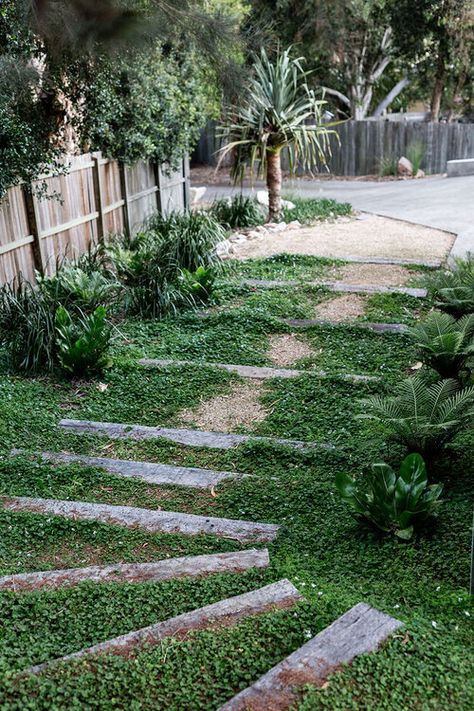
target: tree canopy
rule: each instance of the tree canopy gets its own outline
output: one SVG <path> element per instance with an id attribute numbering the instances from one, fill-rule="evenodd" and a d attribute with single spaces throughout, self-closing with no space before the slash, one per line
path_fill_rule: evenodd
<path id="1" fill-rule="evenodd" d="M 237 28 L 245 7 L 237 0 L 185 0 L 177 6 L 162 0 L 108 0 L 98 3 L 93 0 L 0 0 L 0 196 L 10 184 L 33 179 L 59 162 L 62 153 L 78 153 L 85 149 L 99 150 L 126 161 L 148 158 L 161 162 L 174 160 L 188 150 L 208 116 L 217 110 L 217 96 L 239 54 Z"/>

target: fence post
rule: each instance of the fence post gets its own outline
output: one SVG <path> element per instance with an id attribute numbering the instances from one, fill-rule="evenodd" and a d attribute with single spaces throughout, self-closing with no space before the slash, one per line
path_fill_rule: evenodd
<path id="1" fill-rule="evenodd" d="M 104 203 L 103 198 L 103 190 L 100 169 L 100 161 L 102 156 L 100 152 L 92 153 L 92 158 L 94 163 L 93 172 L 93 184 L 94 192 L 95 208 L 99 215 L 97 222 L 97 237 L 99 243 L 103 241 L 106 231 L 105 216 L 103 212 Z"/>
<path id="2" fill-rule="evenodd" d="M 183 178 L 184 200 L 184 207 L 185 211 L 190 209 L 191 204 L 190 193 L 190 172 L 189 155 L 185 155 L 183 162 Z"/>
<path id="3" fill-rule="evenodd" d="M 32 186 L 24 184 L 22 187 L 25 202 L 28 227 L 29 232 L 33 238 L 32 246 L 35 268 L 43 277 L 45 272 L 45 265 L 41 245 L 41 234 L 39 228 L 39 217 L 36 205 L 32 191 Z"/>
<path id="4" fill-rule="evenodd" d="M 126 167 L 124 163 L 120 161 L 119 164 L 120 182 L 121 186 L 122 198 L 124 201 L 123 209 L 124 225 L 125 231 L 131 236 L 131 224 L 130 220 L 129 199 L 128 180 L 126 172 Z"/>
<path id="5" fill-rule="evenodd" d="M 153 162 L 153 166 L 155 179 L 155 183 L 157 188 L 156 194 L 157 210 L 160 214 L 163 214 L 163 210 L 161 188 L 161 176 L 160 167 L 157 162 Z"/>

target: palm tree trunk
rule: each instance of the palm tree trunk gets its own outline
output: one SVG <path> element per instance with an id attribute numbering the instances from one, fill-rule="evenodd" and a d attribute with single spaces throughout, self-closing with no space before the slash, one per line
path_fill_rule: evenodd
<path id="1" fill-rule="evenodd" d="M 281 167 L 281 155 L 280 150 L 273 150 L 267 149 L 266 157 L 267 163 L 267 168 L 266 179 L 268 192 L 269 206 L 269 221 L 277 221 L 280 219 L 282 210 L 281 199 L 282 174 Z"/>

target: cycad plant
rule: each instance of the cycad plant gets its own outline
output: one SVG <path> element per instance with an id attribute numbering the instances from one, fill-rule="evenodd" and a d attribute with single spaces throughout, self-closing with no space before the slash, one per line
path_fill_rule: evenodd
<path id="1" fill-rule="evenodd" d="M 465 426 L 474 419 L 474 386 L 461 388 L 458 381 L 451 379 L 446 379 L 430 385 L 420 375 L 401 382 L 395 395 L 386 397 L 374 396 L 363 401 L 365 412 L 357 417 L 374 420 L 382 423 L 390 429 L 393 438 L 403 444 L 409 451 L 421 454 L 425 459 L 429 459 L 449 442 Z"/>
<path id="2" fill-rule="evenodd" d="M 474 312 L 474 255 L 470 254 L 466 259 L 456 258 L 452 267 L 449 270 L 436 272 L 428 278 L 427 283 L 430 293 L 434 296 L 436 305 L 441 309 L 457 317 Z"/>
<path id="3" fill-rule="evenodd" d="M 469 363 L 474 359 L 474 313 L 464 316 L 458 320 L 446 313 L 433 312 L 425 321 L 409 329 L 408 332 L 415 342 L 421 360 L 438 372 L 442 378 L 456 378 L 462 380 L 468 379 L 470 375 Z"/>
<path id="4" fill-rule="evenodd" d="M 269 199 L 269 220 L 280 219 L 282 209 L 281 198 L 282 173 L 281 168 L 281 151 L 289 147 L 290 171 L 298 164 L 314 168 L 318 162 L 325 164 L 329 149 L 330 124 L 323 124 L 323 109 L 325 101 L 317 98 L 315 91 L 309 88 L 307 82 L 308 72 L 303 69 L 303 58 L 291 58 L 289 49 L 280 53 L 273 62 L 262 48 L 260 57 L 256 58 L 253 67 L 253 75 L 248 84 L 245 95 L 239 107 L 235 109 L 233 118 L 223 130 L 223 136 L 228 141 L 221 151 L 221 160 L 230 153 L 234 154 L 233 173 L 235 179 L 243 175 L 244 166 L 249 165 L 252 172 L 257 168 L 257 172 L 266 176 Z"/>

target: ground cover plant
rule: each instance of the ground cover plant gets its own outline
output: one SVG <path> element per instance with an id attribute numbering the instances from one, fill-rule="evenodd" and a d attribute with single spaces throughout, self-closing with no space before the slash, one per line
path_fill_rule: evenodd
<path id="1" fill-rule="evenodd" d="M 193 708 L 213 711 L 361 599 L 402 620 L 406 626 L 374 655 L 364 655 L 332 677 L 327 688 L 307 691 L 297 708 L 343 710 L 361 707 L 372 709 L 414 708 L 470 710 L 473 704 L 472 603 L 467 593 L 473 491 L 472 429 L 463 428 L 428 469 L 430 484 L 443 483 L 443 502 L 436 517 L 429 517 L 406 541 L 354 522 L 336 487 L 336 474 L 343 472 L 352 478 L 373 462 L 383 461 L 397 473 L 406 452 L 376 421 L 357 419 L 361 398 L 393 396 L 394 386 L 417 360 L 416 344 L 400 334 L 375 334 L 350 324 L 294 329 L 280 322 L 278 314 L 293 314 L 299 300 L 302 314 L 314 301 L 302 302 L 302 295 L 320 298 L 317 291 L 245 291 L 230 298 L 218 277 L 210 306 L 157 319 L 124 318 L 112 344 L 113 367 L 88 380 L 72 381 L 55 372 L 32 377 L 2 369 L 0 376 L 0 496 L 31 496 L 135 506 L 282 524 L 281 533 L 269 547 L 272 564 L 268 570 L 136 585 L 83 583 L 75 588 L 25 593 L 0 593 L 5 630 L 0 641 L 0 696 L 4 710 L 64 708 Z M 244 430 L 260 435 L 297 438 L 336 445 L 333 449 L 294 450 L 257 440 L 227 451 L 187 447 L 160 439 L 139 441 L 67 434 L 56 426 L 61 417 L 166 426 L 179 425 L 181 412 L 228 393 L 242 381 L 232 373 L 191 365 L 147 370 L 136 363 L 140 357 L 272 366 L 271 340 L 292 335 L 306 342 L 313 352 L 296 364 L 305 373 L 297 379 L 266 381 L 259 395 L 268 413 L 263 421 Z M 225 538 L 151 533 L 112 525 L 4 510 L 0 504 L 0 574 L 121 562 L 147 562 L 163 558 L 241 549 L 241 544 Z M 142 650 L 133 658 L 105 657 L 91 663 L 79 661 L 34 678 L 15 674 L 23 668 L 106 638 L 260 586 L 287 576 L 307 599 L 295 608 L 244 621 L 234 628 L 196 632 L 183 639 L 165 640 L 160 647 Z M 247 477 L 219 485 L 213 490 L 155 485 L 136 479 L 125 479 L 84 464 L 51 464 L 33 453 L 50 450 L 248 473 Z M 350 373 L 378 376 L 381 380 L 354 384 L 337 376 Z M 312 263 L 324 280 L 333 264 Z M 322 380 L 310 371 L 327 370 L 330 377 Z M 26 448 L 26 453 L 10 456 L 11 448 Z M 254 271 L 270 267 L 260 261 Z M 405 302 L 408 312 L 416 303 Z"/>
<path id="2" fill-rule="evenodd" d="M 289 222 L 297 220 L 303 225 L 311 225 L 323 220 L 333 220 L 339 216 L 350 216 L 353 212 L 351 204 L 347 203 L 342 203 L 330 198 L 299 198 L 291 195 L 284 198 L 290 200 L 295 206 L 291 208 L 283 206 L 283 218 L 285 222 Z"/>

